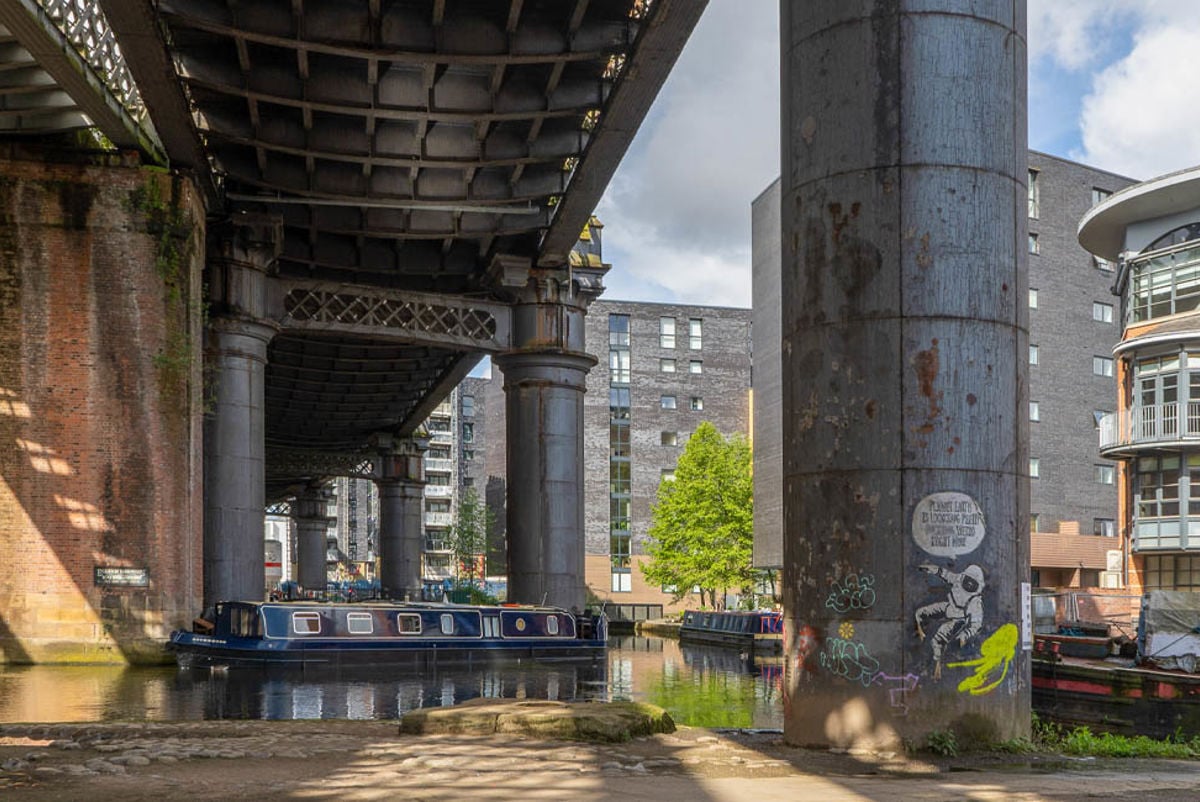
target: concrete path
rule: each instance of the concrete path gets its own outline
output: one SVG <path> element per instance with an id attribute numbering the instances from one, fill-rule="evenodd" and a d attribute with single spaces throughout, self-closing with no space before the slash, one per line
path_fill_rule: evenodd
<path id="1" fill-rule="evenodd" d="M 854 756 L 786 747 L 775 733 L 718 733 L 690 727 L 616 744 L 595 744 L 500 735 L 400 735 L 396 722 L 328 721 L 278 722 L 218 722 L 174 724 L 0 725 L 0 798 L 13 802 L 57 800 L 144 802 L 163 800 L 423 800 L 427 802 L 460 802 L 464 800 L 547 800 L 684 802 L 942 802 L 948 800 L 1023 802 L 1091 800 L 1200 801 L 1200 762 L 1046 759 L 1018 764 L 1012 756 L 976 756 L 942 763 L 894 756 Z"/>

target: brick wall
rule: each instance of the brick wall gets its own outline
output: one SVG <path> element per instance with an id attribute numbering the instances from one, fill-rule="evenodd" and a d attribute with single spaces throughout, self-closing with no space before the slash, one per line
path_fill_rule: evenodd
<path id="1" fill-rule="evenodd" d="M 204 236 L 203 211 L 190 182 L 110 156 L 84 164 L 53 163 L 37 153 L 0 151 L 0 548 L 0 653 L 7 662 L 145 661 L 162 658 L 161 639 L 199 611 L 202 543 L 199 332 L 199 282 Z M 148 587 L 123 587 L 112 583 L 144 574 Z"/>

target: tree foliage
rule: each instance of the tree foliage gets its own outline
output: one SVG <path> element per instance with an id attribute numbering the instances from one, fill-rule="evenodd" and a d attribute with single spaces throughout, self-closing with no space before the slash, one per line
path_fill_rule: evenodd
<path id="1" fill-rule="evenodd" d="M 692 435 L 678 461 L 673 480 L 665 477 L 659 486 L 657 503 L 653 506 L 647 551 L 651 559 L 641 569 L 649 582 L 676 587 L 676 600 L 698 585 L 716 608 L 729 589 L 749 588 L 757 577 L 752 566 L 753 501 L 750 447 L 744 437 L 737 435 L 725 439 L 711 422 L 703 422 Z"/>
<path id="2" fill-rule="evenodd" d="M 465 579 L 466 584 L 473 587 L 477 579 L 482 581 L 484 570 L 482 564 L 486 551 L 494 516 L 485 503 L 479 497 L 474 488 L 466 488 L 460 498 L 456 515 L 448 533 L 449 543 L 454 552 L 460 580 Z"/>

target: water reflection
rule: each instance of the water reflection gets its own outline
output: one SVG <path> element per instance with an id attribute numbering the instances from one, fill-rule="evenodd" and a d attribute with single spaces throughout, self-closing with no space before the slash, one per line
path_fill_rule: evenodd
<path id="1" fill-rule="evenodd" d="M 473 698 L 528 698 L 570 701 L 620 699 L 651 702 L 667 708 L 679 723 L 711 727 L 782 728 L 781 675 L 779 663 L 743 660 L 737 651 L 679 645 L 676 641 L 653 638 L 616 637 L 605 658 L 594 662 L 493 664 L 411 671 L 387 668 L 346 672 L 227 670 L 126 669 L 114 667 L 0 667 L 0 722 L 143 720 L 254 719 L 393 719 L 414 708 L 455 705 Z"/>

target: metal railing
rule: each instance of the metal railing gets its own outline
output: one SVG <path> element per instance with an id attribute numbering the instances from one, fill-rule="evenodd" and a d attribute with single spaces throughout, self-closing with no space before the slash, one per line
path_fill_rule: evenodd
<path id="1" fill-rule="evenodd" d="M 1136 406 L 1131 409 L 1108 414 L 1102 417 L 1099 423 L 1099 447 L 1101 451 L 1116 447 L 1193 439 L 1200 440 L 1200 400 Z"/>
<path id="2" fill-rule="evenodd" d="M 57 27 L 131 116 L 139 120 L 145 119 L 145 109 L 137 87 L 129 71 L 112 30 L 109 25 L 98 0 L 36 0 L 52 23 Z"/>

